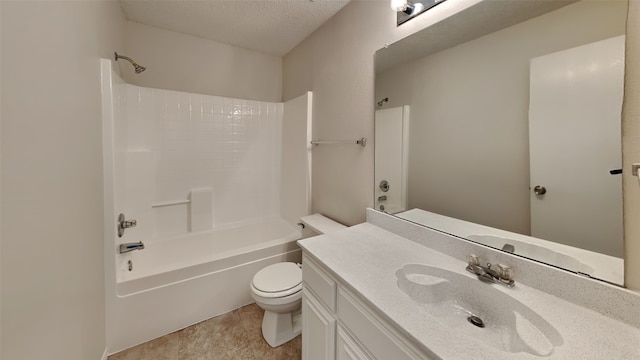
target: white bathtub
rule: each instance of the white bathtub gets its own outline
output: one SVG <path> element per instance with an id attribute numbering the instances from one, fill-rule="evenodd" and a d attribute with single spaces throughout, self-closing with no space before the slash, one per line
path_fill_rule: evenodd
<path id="1" fill-rule="evenodd" d="M 250 294 L 249 285 L 254 274 L 264 266 L 281 261 L 301 262 L 301 253 L 296 243 L 300 236 L 299 230 L 278 219 L 236 226 L 145 243 L 145 249 L 117 256 L 117 292 L 113 311 L 107 311 L 117 317 L 107 320 L 108 352 L 113 353 L 166 334 L 253 302 Z M 132 271 L 128 270 L 128 260 L 134 265 Z"/>

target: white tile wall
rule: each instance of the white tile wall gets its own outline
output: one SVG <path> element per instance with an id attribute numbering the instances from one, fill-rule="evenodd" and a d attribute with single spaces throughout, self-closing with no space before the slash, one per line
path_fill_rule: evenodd
<path id="1" fill-rule="evenodd" d="M 188 231 L 187 205 L 152 208 L 150 203 L 187 200 L 190 189 L 208 187 L 213 188 L 213 225 L 216 226 L 278 216 L 280 204 L 280 163 L 283 104 L 218 97 L 139 87 L 126 84 L 118 92 L 116 131 L 116 148 L 125 152 L 117 166 L 116 177 L 124 178 L 124 185 L 115 190 L 123 193 L 123 208 L 128 218 L 138 218 L 138 228 L 128 234 L 127 241 L 158 239 Z M 121 141 L 124 136 L 126 144 Z"/>

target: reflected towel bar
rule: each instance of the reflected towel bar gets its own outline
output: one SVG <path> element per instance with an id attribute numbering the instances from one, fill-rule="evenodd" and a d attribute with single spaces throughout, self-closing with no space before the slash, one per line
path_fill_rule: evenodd
<path id="1" fill-rule="evenodd" d="M 355 144 L 363 146 L 363 147 L 366 146 L 366 138 L 362 138 L 354 141 L 329 141 L 313 140 L 310 142 L 312 145 L 333 144 Z"/>
<path id="2" fill-rule="evenodd" d="M 190 203 L 190 200 L 179 200 L 177 201 L 172 201 L 160 202 L 151 204 L 152 209 L 153 208 L 169 206 L 175 205 L 188 204 Z"/>

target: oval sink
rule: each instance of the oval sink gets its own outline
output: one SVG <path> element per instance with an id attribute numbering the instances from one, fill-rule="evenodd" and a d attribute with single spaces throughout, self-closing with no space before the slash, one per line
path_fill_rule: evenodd
<path id="1" fill-rule="evenodd" d="M 501 291 L 497 290 L 493 285 L 482 282 L 476 278 L 435 267 L 419 264 L 409 264 L 400 269 L 396 273 L 398 287 L 412 299 L 418 303 L 441 324 L 459 335 L 471 337 L 500 350 L 513 353 L 524 352 L 539 356 L 548 356 L 552 354 L 555 347 L 563 344 L 563 338 L 552 325 L 524 304 Z"/>

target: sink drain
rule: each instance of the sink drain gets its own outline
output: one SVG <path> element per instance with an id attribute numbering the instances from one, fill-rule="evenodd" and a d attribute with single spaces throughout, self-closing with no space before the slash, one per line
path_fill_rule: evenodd
<path id="1" fill-rule="evenodd" d="M 475 326 L 482 328 L 486 327 L 485 326 L 484 323 L 482 319 L 476 316 L 469 316 L 467 319 L 469 322 Z"/>

